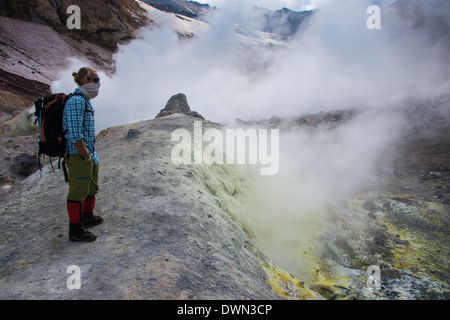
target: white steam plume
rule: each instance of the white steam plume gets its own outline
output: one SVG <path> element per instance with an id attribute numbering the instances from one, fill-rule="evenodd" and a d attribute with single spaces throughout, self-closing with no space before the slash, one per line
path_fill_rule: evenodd
<path id="1" fill-rule="evenodd" d="M 274 115 L 287 116 L 338 108 L 374 106 L 396 101 L 411 95 L 425 96 L 440 93 L 449 88 L 448 66 L 441 64 L 442 51 L 437 43 L 432 47 L 424 45 L 426 40 L 422 34 L 393 40 L 382 21 L 382 30 L 367 30 L 366 25 L 368 1 L 345 0 L 325 2 L 313 19 L 306 33 L 301 33 L 285 47 L 268 50 L 262 46 L 244 45 L 237 34 L 235 22 L 254 21 L 244 26 L 250 28 L 255 25 L 258 18 L 252 10 L 240 5 L 236 0 L 230 8 L 223 8 L 206 32 L 196 35 L 193 39 L 181 41 L 173 31 L 164 27 L 142 30 L 140 38 L 121 48 L 115 56 L 117 70 L 111 78 L 103 75 L 101 93 L 93 103 L 98 115 L 97 120 L 98 130 L 115 125 L 154 117 L 172 95 L 181 92 L 185 93 L 192 108 L 210 120 L 227 123 L 237 117 L 245 119 L 257 119 Z M 72 91 L 75 83 L 66 75 L 63 80 L 54 84 L 53 91 Z M 71 74 L 82 63 L 76 63 L 65 74 Z"/>
<path id="2" fill-rule="evenodd" d="M 252 188 L 246 191 L 249 195 L 241 221 L 261 250 L 288 271 L 309 284 L 312 279 L 313 268 L 317 266 L 323 245 L 321 236 L 326 232 L 339 232 L 339 230 L 328 230 L 327 218 L 326 214 L 331 206 L 360 192 L 364 192 L 369 185 L 380 185 L 379 174 L 390 168 L 397 140 L 401 132 L 403 117 L 390 111 L 381 112 L 372 110 L 361 114 L 350 122 L 330 130 L 319 129 L 314 131 L 300 130 L 282 135 L 280 141 L 280 153 L 279 174 L 272 176 L 256 176 Z"/>

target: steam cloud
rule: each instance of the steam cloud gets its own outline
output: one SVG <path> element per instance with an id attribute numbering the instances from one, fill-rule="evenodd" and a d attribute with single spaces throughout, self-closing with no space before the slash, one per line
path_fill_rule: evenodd
<path id="1" fill-rule="evenodd" d="M 349 195 L 376 176 L 376 168 L 380 159 L 391 147 L 400 131 L 401 117 L 389 112 L 377 112 L 410 96 L 427 97 L 445 93 L 450 87 L 449 64 L 444 62 L 444 51 L 439 42 L 431 42 L 428 35 L 414 29 L 409 18 L 390 20 L 403 25 L 401 31 L 411 31 L 396 37 L 382 13 L 381 30 L 368 30 L 366 26 L 367 14 L 365 9 L 374 2 L 357 0 L 320 1 L 320 10 L 316 13 L 305 33 L 300 33 L 283 46 L 271 49 L 260 43 L 253 44 L 243 43 L 236 30 L 237 24 L 249 34 L 255 33 L 262 22 L 254 10 L 244 5 L 245 1 L 226 1 L 207 31 L 198 34 L 192 39 L 181 41 L 173 31 L 165 27 L 142 30 L 140 38 L 121 48 L 115 57 L 117 70 L 111 77 L 101 74 L 102 84 L 100 95 L 93 102 L 96 111 L 97 131 L 115 125 L 153 118 L 172 95 L 182 92 L 187 96 L 192 109 L 212 121 L 226 123 L 238 118 L 249 120 L 267 118 L 273 115 L 285 117 L 330 110 L 357 107 L 372 110 L 348 125 L 332 132 L 324 132 L 311 136 L 303 132 L 283 136 L 281 141 L 280 173 L 273 177 L 261 177 L 249 202 L 245 219 L 253 226 L 257 240 L 267 253 L 277 258 L 279 262 L 295 274 L 310 268 L 309 261 L 301 259 L 296 253 L 310 245 L 310 224 L 320 224 L 327 203 Z M 74 84 L 69 74 L 86 63 L 75 60 L 72 66 L 53 87 L 54 91 L 72 91 Z M 387 5 L 393 1 L 380 1 Z M 430 14 L 433 8 L 427 7 Z"/>
<path id="2" fill-rule="evenodd" d="M 428 96 L 440 93 L 449 88 L 448 69 L 442 62 L 442 51 L 437 43 L 431 46 L 426 42 L 426 36 L 411 29 L 411 34 L 393 39 L 382 19 L 382 30 L 367 30 L 366 25 L 368 1 L 347 0 L 338 2 L 325 1 L 306 32 L 299 34 L 284 47 L 271 50 L 260 45 L 249 45 L 241 42 L 236 30 L 236 23 L 241 24 L 250 33 L 261 24 L 256 13 L 239 1 L 232 1 L 220 11 L 208 30 L 188 41 L 180 41 L 173 31 L 165 27 L 142 30 L 140 39 L 120 48 L 115 57 L 117 69 L 112 77 L 102 76 L 101 95 L 95 100 L 98 130 L 115 125 L 154 117 L 172 95 L 181 92 L 186 94 L 192 108 L 213 121 L 228 122 L 237 117 L 244 119 L 258 119 L 274 115 L 289 116 L 339 108 L 385 105 L 411 95 Z M 54 91 L 72 91 L 74 86 L 68 70 L 53 87 Z M 83 66 L 84 62 L 74 61 L 71 71 Z"/>

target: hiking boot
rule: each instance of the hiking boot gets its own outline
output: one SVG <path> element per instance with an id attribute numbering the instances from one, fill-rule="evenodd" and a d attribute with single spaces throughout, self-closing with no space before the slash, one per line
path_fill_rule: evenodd
<path id="1" fill-rule="evenodd" d="M 84 229 L 84 228 L 81 223 L 70 223 L 69 226 L 69 239 L 70 241 L 83 242 L 91 242 L 96 240 L 97 236 L 91 232 Z"/>
<path id="2" fill-rule="evenodd" d="M 97 216 L 92 213 L 94 212 L 89 212 L 85 213 L 82 213 L 81 223 L 82 223 L 85 228 L 87 228 L 95 226 L 100 224 L 103 222 L 103 218 L 101 216 Z"/>

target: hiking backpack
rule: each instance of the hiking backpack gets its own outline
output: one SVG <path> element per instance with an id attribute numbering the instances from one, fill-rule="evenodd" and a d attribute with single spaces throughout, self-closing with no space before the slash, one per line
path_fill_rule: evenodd
<path id="1" fill-rule="evenodd" d="M 35 105 L 35 112 L 36 122 L 40 131 L 39 142 L 38 160 L 40 171 L 42 168 L 40 158 L 41 155 L 46 155 L 50 158 L 50 162 L 53 170 L 52 157 L 58 157 L 58 168 L 60 168 L 60 159 L 63 158 L 66 152 L 66 143 L 67 139 L 64 137 L 67 131 L 63 132 L 63 113 L 66 102 L 73 96 L 76 95 L 84 96 L 78 93 L 72 93 L 68 95 L 64 93 L 49 94 L 43 98 L 39 98 L 34 101 Z M 64 160 L 63 162 L 63 169 L 66 182 L 69 182 Z"/>

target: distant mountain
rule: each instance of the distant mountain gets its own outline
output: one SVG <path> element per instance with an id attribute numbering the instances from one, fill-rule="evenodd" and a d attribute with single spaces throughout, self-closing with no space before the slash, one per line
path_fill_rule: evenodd
<path id="1" fill-rule="evenodd" d="M 194 1 L 178 0 L 141 0 L 144 2 L 160 10 L 177 14 L 180 14 L 192 18 L 197 18 L 205 11 L 211 8 L 208 4 L 202 4 L 198 2 Z"/>
<path id="2" fill-rule="evenodd" d="M 285 39 L 297 33 L 298 31 L 307 26 L 309 19 L 313 16 L 313 11 L 306 11 L 298 12 L 285 8 L 275 11 L 263 8 L 255 7 L 254 9 L 256 14 L 262 16 L 262 26 L 260 31 L 277 34 Z M 144 2 L 162 11 L 179 14 L 192 18 L 200 19 L 202 15 L 207 14 L 209 10 L 216 9 L 216 7 L 212 7 L 208 4 L 203 4 L 195 1 L 177 0 L 141 0 Z"/>
<path id="3" fill-rule="evenodd" d="M 306 29 L 308 25 L 310 19 L 313 15 L 315 11 L 303 11 L 299 12 L 291 10 L 287 8 L 280 9 L 282 10 L 272 11 L 267 9 L 255 8 L 263 13 L 264 23 L 262 30 L 264 32 L 274 33 L 279 35 L 284 38 L 292 36 L 302 29 Z"/>

